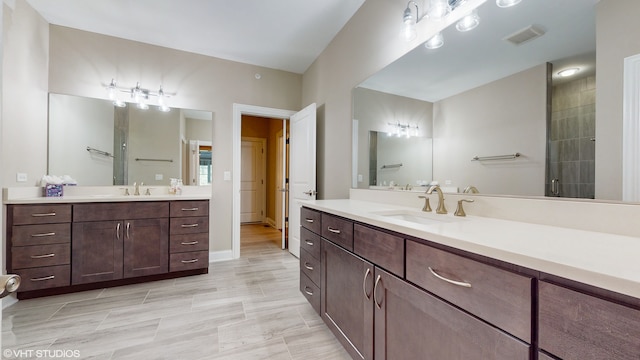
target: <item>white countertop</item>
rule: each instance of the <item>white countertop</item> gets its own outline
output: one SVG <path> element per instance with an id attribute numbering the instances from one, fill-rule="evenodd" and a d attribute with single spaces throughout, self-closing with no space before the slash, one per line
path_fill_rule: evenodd
<path id="1" fill-rule="evenodd" d="M 345 199 L 343 200 L 328 200 L 300 201 L 304 206 L 419 238 L 517 265 L 635 297 L 640 299 L 640 238 L 558 227 L 474 216 L 454 217 L 452 211 L 444 216 L 426 212 L 425 216 L 448 221 L 425 225 L 387 217 L 374 213 L 398 210 L 421 211 L 415 208 L 356 200 Z"/>
<path id="2" fill-rule="evenodd" d="M 132 186 L 113 186 L 79 187 L 65 187 L 64 196 L 58 197 L 46 197 L 42 196 L 42 187 L 6 188 L 3 189 L 3 204 L 41 204 L 64 203 L 99 202 L 119 202 L 142 201 L 160 201 L 183 200 L 207 200 L 211 199 L 211 192 L 210 187 L 190 186 L 186 186 L 181 195 L 169 194 L 167 186 L 159 186 L 147 187 L 151 190 L 151 195 L 144 195 L 147 189 L 146 185 L 140 188 L 141 195 L 124 195 L 124 189 L 128 188 L 131 194 L 135 193 Z"/>

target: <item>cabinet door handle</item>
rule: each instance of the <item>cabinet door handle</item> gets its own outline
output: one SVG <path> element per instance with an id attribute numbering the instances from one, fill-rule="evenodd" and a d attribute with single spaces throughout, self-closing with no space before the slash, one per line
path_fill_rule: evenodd
<path id="1" fill-rule="evenodd" d="M 329 226 L 327 227 L 328 231 L 329 231 L 336 234 L 340 234 L 342 232 L 338 229 L 334 229 Z"/>
<path id="2" fill-rule="evenodd" d="M 305 268 L 311 271 L 315 270 L 314 269 L 314 267 L 308 264 L 310 263 L 306 262 L 305 261 L 304 266 Z"/>
<path id="3" fill-rule="evenodd" d="M 198 259 L 194 259 L 190 260 L 182 260 L 181 263 L 186 264 L 198 262 Z"/>
<path id="4" fill-rule="evenodd" d="M 50 232 L 48 233 L 44 233 L 32 234 L 31 237 L 41 237 L 54 236 L 57 234 L 54 232 Z"/>
<path id="5" fill-rule="evenodd" d="M 199 241 L 193 241 L 189 242 L 181 242 L 181 245 L 195 245 L 199 243 Z"/>
<path id="6" fill-rule="evenodd" d="M 49 254 L 37 255 L 33 255 L 29 256 L 33 259 L 37 259 L 46 258 L 54 257 L 55 255 L 55 253 L 51 253 Z"/>
<path id="7" fill-rule="evenodd" d="M 305 218 L 305 221 L 308 223 L 313 223 L 314 221 L 314 220 L 309 218 Z"/>
<path id="8" fill-rule="evenodd" d="M 305 286 L 305 290 L 304 288 L 305 293 L 309 295 L 309 296 L 313 296 L 314 294 L 312 289 L 307 286 Z"/>
<path id="9" fill-rule="evenodd" d="M 119 223 L 117 223 L 116 232 L 116 236 L 119 241 L 120 239 L 120 232 L 121 224 Z"/>
<path id="10" fill-rule="evenodd" d="M 128 240 L 130 237 L 130 231 L 129 233 L 130 228 L 130 224 L 131 223 L 127 222 L 126 229 L 126 236 Z"/>
<path id="11" fill-rule="evenodd" d="M 382 299 L 379 303 L 376 297 L 378 286 L 381 282 L 382 283 L 381 275 L 378 275 L 376 279 L 373 291 L 373 299 L 375 304 L 378 309 L 381 309 L 382 305 Z"/>
<path id="12" fill-rule="evenodd" d="M 369 268 L 367 268 L 363 278 L 363 292 L 366 299 L 369 300 L 371 299 L 371 293 L 367 293 L 366 288 L 366 283 L 367 279 L 371 273 L 371 269 Z"/>
<path id="13" fill-rule="evenodd" d="M 37 213 L 30 215 L 33 217 L 43 217 L 52 216 L 56 216 L 56 212 L 52 212 L 48 213 Z"/>
<path id="14" fill-rule="evenodd" d="M 305 243 L 310 246 L 314 246 L 314 242 L 310 240 L 305 240 Z"/>
<path id="15" fill-rule="evenodd" d="M 196 224 L 182 224 L 181 227 L 184 228 L 189 228 L 196 227 L 198 226 L 197 222 Z"/>
<path id="16" fill-rule="evenodd" d="M 185 211 L 198 211 L 199 209 L 198 207 L 194 207 L 192 208 L 183 208 L 180 210 Z"/>
<path id="17" fill-rule="evenodd" d="M 457 281 L 446 278 L 440 275 L 430 267 L 428 267 L 428 269 L 431 273 L 433 275 L 437 278 L 444 281 L 454 285 L 470 288 L 471 288 L 471 284 L 466 282 Z"/>
<path id="18" fill-rule="evenodd" d="M 29 280 L 34 281 L 42 281 L 51 280 L 55 278 L 55 276 L 53 275 L 49 275 L 51 276 L 47 276 L 38 278 L 32 278 Z"/>

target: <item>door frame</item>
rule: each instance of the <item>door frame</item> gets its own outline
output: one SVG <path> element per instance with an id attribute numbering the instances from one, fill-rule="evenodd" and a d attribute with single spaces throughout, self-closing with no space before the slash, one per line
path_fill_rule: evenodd
<path id="1" fill-rule="evenodd" d="M 240 257 L 240 184 L 241 160 L 240 156 L 241 150 L 241 127 L 242 115 L 246 115 L 282 119 L 289 119 L 296 111 L 291 110 L 262 107 L 258 106 L 233 103 L 233 110 L 232 141 L 232 175 L 232 194 L 233 198 L 232 205 L 232 256 L 235 260 Z"/>

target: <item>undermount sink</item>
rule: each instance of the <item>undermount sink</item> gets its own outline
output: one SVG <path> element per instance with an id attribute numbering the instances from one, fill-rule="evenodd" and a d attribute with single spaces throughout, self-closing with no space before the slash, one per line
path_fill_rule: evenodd
<path id="1" fill-rule="evenodd" d="M 386 218 L 405 221 L 425 225 L 429 225 L 461 221 L 464 219 L 446 215 L 440 215 L 426 212 L 409 210 L 389 210 L 387 211 L 371 212 L 371 214 L 382 216 Z"/>

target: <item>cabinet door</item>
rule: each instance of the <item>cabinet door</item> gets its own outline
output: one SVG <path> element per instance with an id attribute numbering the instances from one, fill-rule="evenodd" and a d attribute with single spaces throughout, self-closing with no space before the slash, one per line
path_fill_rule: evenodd
<path id="1" fill-rule="evenodd" d="M 128 220 L 124 222 L 124 278 L 151 275 L 160 274 L 168 272 L 168 218 L 156 219 Z"/>
<path id="2" fill-rule="evenodd" d="M 373 298 L 375 305 L 375 359 L 436 359 L 459 360 L 477 359 L 490 360 L 494 359 L 515 360 L 520 359 L 525 360 L 530 358 L 530 346 L 523 342 L 497 329 L 382 270 L 376 268 Z"/>
<path id="3" fill-rule="evenodd" d="M 100 221 L 96 222 L 73 223 L 72 236 L 72 284 L 79 284 L 121 279 L 123 275 L 123 222 L 117 221 Z"/>
<path id="4" fill-rule="evenodd" d="M 321 313 L 324 321 L 354 359 L 373 359 L 373 303 L 371 299 L 373 288 L 373 265 L 369 263 L 326 240 L 322 241 L 322 260 Z"/>

